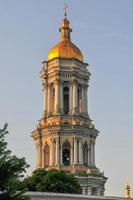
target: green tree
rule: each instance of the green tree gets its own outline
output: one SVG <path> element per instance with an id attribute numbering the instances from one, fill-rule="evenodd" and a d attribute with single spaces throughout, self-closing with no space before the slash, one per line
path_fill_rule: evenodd
<path id="1" fill-rule="evenodd" d="M 26 164 L 25 158 L 17 158 L 14 154 L 13 156 L 11 152 L 7 147 L 7 142 L 5 141 L 5 137 L 8 133 L 7 128 L 7 124 L 5 124 L 3 129 L 0 129 L 0 200 L 24 200 L 29 199 L 27 196 L 23 195 L 23 194 L 25 190 L 24 187 L 22 191 L 17 191 L 17 186 L 18 180 L 22 178 L 24 176 L 22 175 L 25 171 L 26 173 L 26 168 L 30 166 Z"/>
<path id="2" fill-rule="evenodd" d="M 36 191 L 49 192 L 66 193 L 75 193 L 79 194 L 81 193 L 81 189 L 80 185 L 77 180 L 73 175 L 69 175 L 67 174 L 63 171 L 55 170 L 51 170 L 47 171 L 43 169 L 37 169 L 31 174 L 33 175 L 27 178 L 21 183 L 21 187 L 27 187 L 29 191 Z"/>

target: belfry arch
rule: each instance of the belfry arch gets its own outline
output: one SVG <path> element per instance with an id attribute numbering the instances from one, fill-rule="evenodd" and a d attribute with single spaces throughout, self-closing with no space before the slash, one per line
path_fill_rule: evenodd
<path id="1" fill-rule="evenodd" d="M 83 165 L 88 166 L 88 144 L 86 142 L 83 146 Z"/>
<path id="2" fill-rule="evenodd" d="M 64 142 L 62 146 L 62 159 L 63 165 L 68 166 L 70 165 L 70 156 L 71 150 L 71 146 L 69 142 Z"/>

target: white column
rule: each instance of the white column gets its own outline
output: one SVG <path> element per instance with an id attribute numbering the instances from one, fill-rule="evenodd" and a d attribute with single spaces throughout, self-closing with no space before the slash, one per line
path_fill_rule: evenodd
<path id="1" fill-rule="evenodd" d="M 73 100 L 73 90 L 72 83 L 70 83 L 69 94 L 69 114 L 72 114 Z"/>
<path id="2" fill-rule="evenodd" d="M 38 168 L 38 144 L 36 142 L 36 168 Z"/>
<path id="3" fill-rule="evenodd" d="M 48 116 L 51 114 L 51 100 L 50 102 L 51 96 L 51 84 L 48 84 L 48 93 L 47 98 L 48 106 L 47 110 L 48 108 L 47 112 Z"/>
<path id="4" fill-rule="evenodd" d="M 88 147 L 88 166 L 91 166 L 91 146 L 89 142 Z"/>
<path id="5" fill-rule="evenodd" d="M 70 154 L 71 152 L 70 157 L 71 161 L 70 159 L 70 164 L 73 165 L 74 159 L 73 144 L 72 142 L 71 146 L 71 150 Z"/>
<path id="6" fill-rule="evenodd" d="M 85 88 L 85 113 L 89 114 L 88 113 L 88 85 L 86 83 Z"/>
<path id="7" fill-rule="evenodd" d="M 95 145 L 94 141 L 91 141 L 91 166 L 95 166 Z"/>
<path id="8" fill-rule="evenodd" d="M 41 168 L 42 166 L 42 143 L 43 142 L 39 141 L 38 146 L 38 168 Z"/>
<path id="9" fill-rule="evenodd" d="M 85 195 L 86 195 L 86 188 L 84 187 L 82 187 L 82 194 Z"/>
<path id="10" fill-rule="evenodd" d="M 44 84 L 44 90 L 43 88 L 44 98 L 44 110 L 43 108 L 44 112 L 44 117 L 46 117 L 47 113 L 47 84 Z"/>
<path id="11" fill-rule="evenodd" d="M 102 196 L 101 193 L 101 189 L 99 188 L 97 188 L 97 196 Z"/>
<path id="12" fill-rule="evenodd" d="M 83 152 L 81 140 L 79 140 L 79 164 L 83 165 Z"/>
<path id="13" fill-rule="evenodd" d="M 77 164 L 78 163 L 77 158 L 77 139 L 75 137 L 74 142 L 74 164 Z"/>
<path id="14" fill-rule="evenodd" d="M 59 102 L 60 106 L 58 107 L 60 107 L 59 111 L 60 109 L 61 114 L 63 114 L 63 84 L 64 83 L 60 82 L 60 98 L 59 96 L 60 101 Z"/>
<path id="15" fill-rule="evenodd" d="M 56 165 L 59 164 L 59 138 L 57 138 L 56 141 Z"/>
<path id="16" fill-rule="evenodd" d="M 54 154 L 53 149 L 53 142 L 52 140 L 50 147 L 50 166 L 53 165 L 53 152 Z"/>
<path id="17" fill-rule="evenodd" d="M 83 84 L 82 87 L 82 93 L 81 91 L 82 95 L 82 99 L 81 97 L 82 101 L 81 108 L 81 112 L 84 113 L 85 111 L 85 89 Z"/>
<path id="18" fill-rule="evenodd" d="M 62 156 L 62 142 L 60 145 L 60 163 L 62 166 L 63 161 Z"/>
<path id="19" fill-rule="evenodd" d="M 77 111 L 77 81 L 75 81 L 77 80 L 73 81 L 73 113 L 74 115 Z"/>
<path id="20" fill-rule="evenodd" d="M 42 168 L 46 167 L 45 166 L 44 159 L 45 161 L 44 157 L 45 159 L 44 149 L 44 145 L 42 145 Z"/>
<path id="21" fill-rule="evenodd" d="M 91 196 L 91 187 L 88 187 L 88 196 Z"/>
<path id="22" fill-rule="evenodd" d="M 57 79 L 54 84 L 55 86 L 55 99 L 54 112 L 55 114 L 59 113 L 59 82 Z"/>

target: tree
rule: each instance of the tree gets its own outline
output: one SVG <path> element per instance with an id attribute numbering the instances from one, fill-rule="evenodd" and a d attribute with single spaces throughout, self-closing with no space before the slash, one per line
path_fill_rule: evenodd
<path id="1" fill-rule="evenodd" d="M 5 141 L 5 137 L 8 133 L 7 128 L 7 124 L 5 124 L 3 129 L 0 129 L 0 200 L 24 200 L 28 199 L 28 197 L 23 195 L 25 189 L 24 187 L 22 191 L 17 191 L 17 184 L 18 180 L 22 178 L 24 176 L 22 175 L 25 171 L 26 173 L 26 168 L 30 166 L 26 163 L 25 158 L 17 158 L 14 154 L 13 156 L 11 152 L 7 147 L 7 142 Z"/>
<path id="2" fill-rule="evenodd" d="M 21 187 L 27 187 L 29 191 L 36 191 L 49 192 L 66 193 L 75 193 L 80 194 L 81 192 L 81 187 L 77 180 L 72 174 L 70 175 L 67 174 L 63 171 L 55 170 L 51 170 L 47 171 L 43 169 L 38 169 L 34 171 L 31 176 L 27 178 L 21 183 Z"/>

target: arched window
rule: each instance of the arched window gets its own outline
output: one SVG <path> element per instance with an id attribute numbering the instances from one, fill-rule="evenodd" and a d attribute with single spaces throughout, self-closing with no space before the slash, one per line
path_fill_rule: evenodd
<path id="1" fill-rule="evenodd" d="M 64 114 L 68 114 L 69 112 L 69 88 L 68 87 L 64 87 L 63 90 L 63 94 L 64 108 Z"/>
<path id="2" fill-rule="evenodd" d="M 49 162 L 50 152 L 49 146 L 50 145 L 46 144 L 44 150 L 44 161 L 45 167 L 48 167 L 49 166 Z"/>
<path id="3" fill-rule="evenodd" d="M 62 161 L 63 159 L 63 163 L 65 166 L 69 166 L 70 164 L 70 143 L 66 142 L 65 142 L 62 147 L 62 155 L 63 157 Z"/>
<path id="4" fill-rule="evenodd" d="M 86 142 L 83 147 L 83 164 L 87 166 L 88 164 L 88 146 Z"/>

